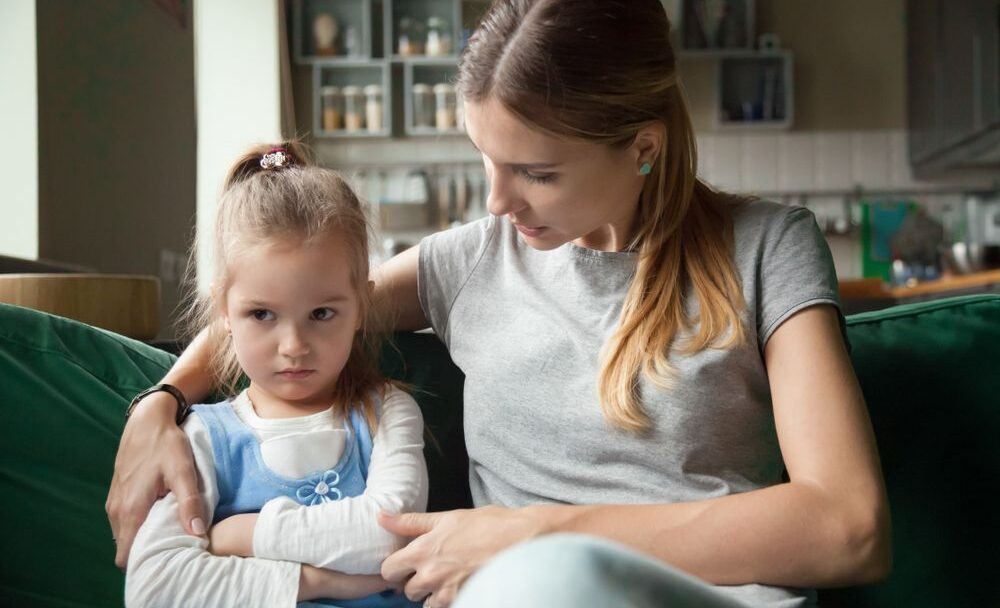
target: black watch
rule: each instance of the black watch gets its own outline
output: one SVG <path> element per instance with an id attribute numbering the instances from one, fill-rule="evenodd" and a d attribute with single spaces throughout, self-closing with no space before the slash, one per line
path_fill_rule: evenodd
<path id="1" fill-rule="evenodd" d="M 162 383 L 153 386 L 141 392 L 134 397 L 127 408 L 125 414 L 126 421 L 129 418 L 137 404 L 143 399 L 151 394 L 158 392 L 166 392 L 172 395 L 177 401 L 178 406 L 176 416 L 176 422 L 179 426 L 184 422 L 190 413 L 191 409 L 184 396 L 179 389 L 169 384 Z"/>

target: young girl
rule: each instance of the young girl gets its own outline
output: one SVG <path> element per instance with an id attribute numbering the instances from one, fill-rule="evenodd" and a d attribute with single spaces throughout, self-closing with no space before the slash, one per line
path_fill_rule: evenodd
<path id="1" fill-rule="evenodd" d="M 178 498 L 173 491 L 157 502 L 137 535 L 128 564 L 125 602 L 130 605 L 237 606 L 283 606 L 318 598 L 335 598 L 338 606 L 403 606 L 409 603 L 379 575 L 380 562 L 403 542 L 377 525 L 376 513 L 421 511 L 426 508 L 427 480 L 423 451 L 421 412 L 412 398 L 380 377 L 374 360 L 377 350 L 368 277 L 368 226 L 358 199 L 337 173 L 306 164 L 304 150 L 292 144 L 254 149 L 233 165 L 220 201 L 214 236 L 216 269 L 210 294 L 197 300 L 190 315 L 212 354 L 210 372 L 232 397 L 222 403 L 195 405 L 183 428 L 191 444 L 200 481 L 200 495 L 213 525 L 208 536 L 189 536 L 177 522 Z M 305 504 L 321 533 L 303 535 L 285 525 L 284 512 Z M 250 385 L 238 393 L 236 386 L 244 374 Z"/>

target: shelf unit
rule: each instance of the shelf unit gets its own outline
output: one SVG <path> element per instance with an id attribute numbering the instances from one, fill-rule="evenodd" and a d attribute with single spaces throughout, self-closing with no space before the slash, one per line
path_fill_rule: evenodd
<path id="1" fill-rule="evenodd" d="M 794 108 L 793 53 L 783 49 L 756 49 L 755 4 L 754 0 L 680 0 L 675 42 L 680 60 L 705 60 L 713 62 L 716 73 L 715 125 L 718 130 L 766 130 L 789 129 L 794 121 Z"/>
<path id="2" fill-rule="evenodd" d="M 414 120 L 413 84 L 453 83 L 457 74 L 458 56 L 471 30 L 489 4 L 484 0 L 292 0 L 292 35 L 293 57 L 297 63 L 311 66 L 313 73 L 311 96 L 314 136 L 321 138 L 385 138 L 395 135 L 440 137 L 465 135 L 459 118 L 455 128 L 442 129 L 416 127 Z M 382 88 L 383 110 L 382 129 L 376 131 L 323 130 L 321 92 L 323 86 L 364 86 L 378 83 Z M 439 55 L 413 54 L 400 54 L 400 25 L 404 20 L 423 26 L 410 30 L 417 45 L 427 49 L 427 24 L 433 17 L 439 20 L 438 48 L 444 47 Z M 336 22 L 338 33 L 333 54 L 318 53 L 314 32 L 314 21 L 322 14 L 331 15 Z M 346 33 L 353 31 L 353 54 L 349 53 Z"/>

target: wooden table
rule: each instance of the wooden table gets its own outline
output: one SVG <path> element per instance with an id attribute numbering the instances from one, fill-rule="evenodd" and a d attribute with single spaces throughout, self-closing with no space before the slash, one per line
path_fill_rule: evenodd
<path id="1" fill-rule="evenodd" d="M 0 274 L 0 302 L 26 307 L 73 319 L 140 340 L 148 341 L 155 338 L 159 330 L 160 300 L 159 278 L 143 275 L 81 274 Z"/>

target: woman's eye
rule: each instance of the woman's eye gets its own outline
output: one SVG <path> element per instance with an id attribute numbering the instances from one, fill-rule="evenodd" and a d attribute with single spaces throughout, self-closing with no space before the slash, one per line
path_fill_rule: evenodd
<path id="1" fill-rule="evenodd" d="M 315 320 L 324 321 L 329 320 L 336 316 L 336 312 L 332 309 L 328 308 L 318 308 L 313 311 L 311 316 Z"/>
<path id="2" fill-rule="evenodd" d="M 542 174 L 534 173 L 524 170 L 520 172 L 524 178 L 531 183 L 540 184 L 545 184 L 552 183 L 556 178 L 556 174 Z"/>
<path id="3" fill-rule="evenodd" d="M 273 314 L 271 311 L 264 309 L 256 309 L 250 312 L 250 314 L 255 320 L 262 321 L 267 321 L 273 319 Z"/>

